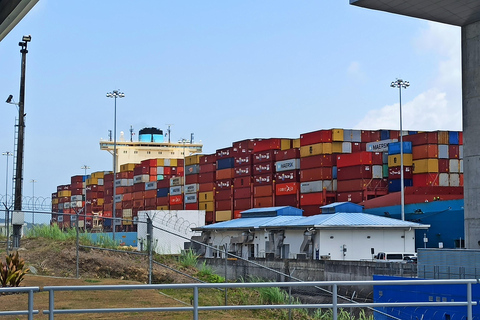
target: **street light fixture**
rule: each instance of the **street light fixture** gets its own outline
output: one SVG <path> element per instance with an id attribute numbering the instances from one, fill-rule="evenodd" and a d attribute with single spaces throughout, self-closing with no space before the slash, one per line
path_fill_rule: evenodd
<path id="1" fill-rule="evenodd" d="M 116 190 L 116 181 L 117 163 L 116 140 L 116 108 L 117 98 L 123 98 L 125 97 L 124 93 L 119 91 L 120 90 L 113 90 L 113 91 L 106 94 L 106 97 L 113 98 L 114 98 L 114 134 L 113 132 L 114 140 L 113 163 L 113 167 L 114 171 L 113 175 L 113 207 L 112 212 L 113 236 L 113 240 L 115 240 L 116 208 L 115 202 Z"/>
<path id="2" fill-rule="evenodd" d="M 391 87 L 399 89 L 399 99 L 400 121 L 400 153 L 401 161 L 400 159 L 401 171 L 401 221 L 405 220 L 404 201 L 404 169 L 403 148 L 403 144 L 402 111 L 402 96 L 401 94 L 402 88 L 405 89 L 410 86 L 409 82 L 401 79 L 397 79 L 397 80 L 391 83 Z"/>

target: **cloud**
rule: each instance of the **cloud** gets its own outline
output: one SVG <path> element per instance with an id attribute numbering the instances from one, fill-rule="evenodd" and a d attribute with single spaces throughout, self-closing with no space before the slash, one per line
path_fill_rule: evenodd
<path id="1" fill-rule="evenodd" d="M 358 80 L 362 80 L 366 77 L 365 76 L 361 69 L 360 63 L 356 61 L 352 61 L 348 67 L 347 69 L 347 73 L 349 77 Z"/>
<path id="2" fill-rule="evenodd" d="M 430 54 L 437 62 L 436 70 L 432 75 L 428 85 L 430 87 L 410 101 L 404 101 L 402 106 L 404 130 L 461 130 L 462 111 L 461 102 L 461 37 L 459 28 L 437 23 L 429 22 L 426 29 L 421 30 L 413 42 L 415 48 L 420 55 Z M 354 127 L 368 129 L 399 128 L 399 103 L 392 105 L 387 105 L 379 109 L 369 111 L 366 116 Z"/>

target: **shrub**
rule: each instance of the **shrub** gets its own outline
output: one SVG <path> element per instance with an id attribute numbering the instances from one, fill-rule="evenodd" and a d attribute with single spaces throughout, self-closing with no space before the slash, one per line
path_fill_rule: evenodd
<path id="1" fill-rule="evenodd" d="M 24 260 L 19 258 L 18 250 L 15 254 L 12 253 L 5 257 L 6 263 L 0 262 L 0 282 L 2 287 L 18 287 L 21 282 L 26 274 L 30 271 L 27 267 L 25 270 L 25 264 Z"/>
<path id="2" fill-rule="evenodd" d="M 195 254 L 193 250 L 189 249 L 182 251 L 182 252 L 178 259 L 181 266 L 186 268 L 189 267 L 195 267 L 197 264 L 198 259 L 198 255 Z"/>

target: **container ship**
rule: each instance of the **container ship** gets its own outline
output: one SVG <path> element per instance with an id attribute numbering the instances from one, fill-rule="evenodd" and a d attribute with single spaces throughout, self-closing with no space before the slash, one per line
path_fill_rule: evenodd
<path id="1" fill-rule="evenodd" d="M 152 132 L 145 138 L 141 132 L 138 143 L 121 141 L 117 144 L 118 170 L 114 189 L 112 172 L 95 172 L 87 176 L 72 176 L 69 184 L 58 186 L 52 197 L 52 222 L 66 228 L 76 224 L 74 213 L 85 207 L 85 213 L 78 225 L 111 231 L 112 210 L 115 205 L 116 217 L 122 220 L 116 231 L 135 231 L 137 213 L 141 210 L 205 210 L 205 224 L 240 218 L 240 212 L 253 208 L 280 206 L 290 206 L 302 209 L 305 216 L 320 214 L 320 206 L 335 202 L 351 202 L 364 205 L 366 212 L 397 217 L 401 180 L 399 130 L 372 130 L 324 129 L 302 134 L 297 138 L 256 138 L 233 142 L 231 146 L 217 150 L 212 154 L 201 154 L 201 145 L 188 142 L 169 144 L 155 139 Z M 404 184 L 406 188 L 406 209 L 409 221 L 420 218 L 409 211 L 439 212 L 453 206 L 449 201 L 463 201 L 463 157 L 462 132 L 452 131 L 415 132 L 407 131 L 402 133 L 403 141 Z M 455 245 L 444 237 L 444 231 L 435 231 L 436 225 L 449 225 L 457 229 L 460 223 L 463 231 L 463 205 L 454 206 L 462 214 L 431 215 L 428 221 L 420 221 L 432 225 L 430 231 L 442 234 L 437 244 L 443 241 L 446 247 Z M 425 204 L 426 196 L 429 204 L 436 201 L 434 209 L 413 206 L 416 202 Z M 100 141 L 101 149 L 113 151 L 112 141 Z M 455 239 L 461 241 L 461 235 L 453 235 Z"/>

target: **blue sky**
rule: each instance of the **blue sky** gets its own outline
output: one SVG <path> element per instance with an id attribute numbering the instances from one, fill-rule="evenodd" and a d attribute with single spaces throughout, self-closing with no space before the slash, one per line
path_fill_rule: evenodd
<path id="1" fill-rule="evenodd" d="M 33 190 L 30 180 L 35 179 L 35 195 L 47 197 L 61 184 L 68 184 L 72 175 L 83 174 L 82 165 L 91 166 L 89 172 L 112 170 L 112 157 L 108 152 L 99 150 L 99 139 L 108 137 L 108 130 L 113 129 L 113 100 L 104 96 L 108 92 L 119 88 L 127 96 L 117 101 L 117 132 L 124 131 L 127 137 L 131 124 L 137 133 L 143 127 L 156 127 L 165 130 L 167 124 L 172 124 L 172 141 L 187 138 L 194 132 L 196 142 L 202 140 L 205 154 L 230 146 L 232 142 L 249 138 L 298 138 L 302 133 L 329 128 L 399 129 L 398 91 L 388 86 L 397 78 L 408 80 L 412 85 L 403 92 L 403 128 L 413 130 L 461 130 L 461 89 L 460 28 L 351 6 L 348 1 L 286 1 L 282 0 L 204 1 L 110 1 L 63 1 L 41 0 L 0 44 L 0 111 L 0 151 L 13 151 L 14 123 L 17 112 L 15 106 L 2 102 L 12 93 L 18 102 L 21 56 L 18 44 L 24 34 L 31 34 L 32 40 L 28 48 L 25 110 L 26 124 L 24 195 L 31 197 Z M 0 159 L 0 186 L 5 186 L 6 156 Z M 6 187 L 0 187 L 0 195 L 4 195 Z"/>

